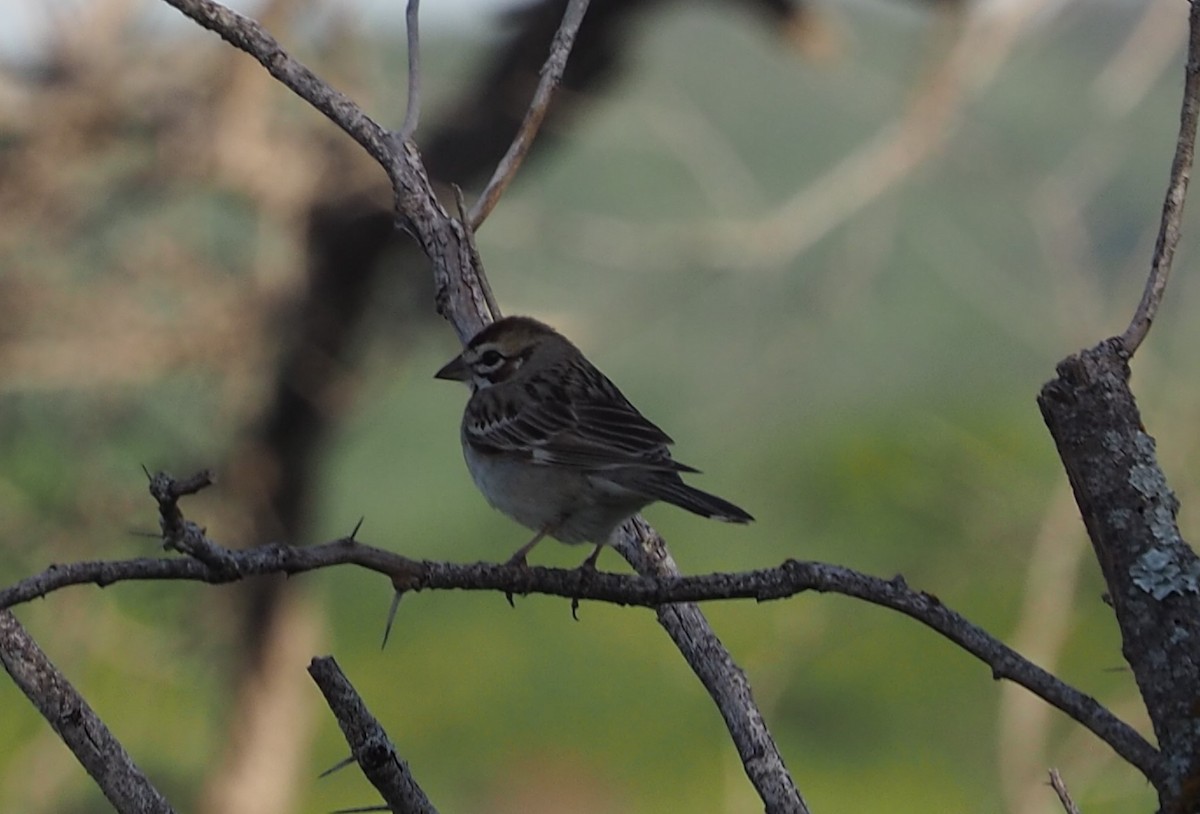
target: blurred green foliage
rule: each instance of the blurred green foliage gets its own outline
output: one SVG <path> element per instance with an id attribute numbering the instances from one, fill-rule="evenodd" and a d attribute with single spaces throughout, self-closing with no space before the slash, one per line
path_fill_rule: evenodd
<path id="1" fill-rule="evenodd" d="M 1176 64 L 1126 116 L 1108 114 L 1095 82 L 1131 27 L 1135 9 L 1077 3 L 1018 43 L 995 82 L 961 106 L 949 142 L 910 178 L 854 214 L 794 260 L 737 269 L 674 230 L 713 218 L 754 221 L 854 150 L 905 108 L 938 46 L 935 20 L 907 9 L 843 8 L 837 14 L 847 53 L 832 66 L 807 65 L 762 32 L 718 11 L 680 10 L 655 19 L 637 39 L 636 67 L 517 186 L 478 236 L 501 305 L 554 321 L 649 415 L 678 439 L 678 458 L 707 471 L 693 482 L 747 507 L 759 520 L 747 529 L 706 522 L 665 506 L 648 510 L 686 572 L 757 568 L 791 557 L 825 559 L 886 576 L 899 573 L 1005 640 L 1023 615 L 1029 557 L 1064 480 L 1033 399 L 1058 358 L 1121 329 L 1141 290 L 1174 140 L 1180 83 Z M 647 611 L 584 604 L 576 623 L 564 601 L 477 594 L 421 594 L 404 599 L 388 650 L 378 650 L 389 587 L 380 578 L 348 567 L 296 579 L 325 615 L 324 648 L 336 656 L 442 811 L 744 812 L 759 809 L 714 707 Z M 747 672 L 794 776 L 814 811 L 996 812 L 1013 810 L 1001 795 L 1000 688 L 985 667 L 907 618 L 835 596 L 803 596 L 783 603 L 710 605 L 713 624 Z M 162 381 L 89 393 L 5 391 L 0 397 L 1 583 L 56 561 L 153 553 L 155 521 L 138 466 L 223 469 L 237 427 L 213 394 L 218 384 L 184 367 Z M 169 583 L 63 590 L 17 613 L 180 810 L 188 810 L 220 747 L 230 690 L 232 589 Z M 365 515 L 361 539 L 418 557 L 466 560 L 506 558 L 526 533 L 485 506 L 460 461 L 457 427 L 466 392 L 429 377 L 455 350 L 449 330 L 399 344 L 378 323 L 365 340 L 358 405 L 327 450 L 309 542 L 341 535 Z M 1186 509 L 1195 471 L 1197 289 L 1185 240 L 1165 309 L 1135 367 L 1147 423 Z M 174 229 L 216 268 L 238 273 L 259 235 L 241 204 L 216 190 L 182 191 L 172 205 L 192 213 L 164 224 L 158 193 L 139 188 L 110 204 L 69 244 L 39 247 L 83 274 L 104 274 L 107 252 L 151 229 Z M 103 812 L 107 805 L 15 687 L 0 681 L 0 811 Z M 1073 568 L 1057 672 L 1145 729 L 1094 564 L 1086 554 Z M 1088 814 L 1151 810 L 1154 798 L 1142 778 L 1064 716 L 1052 712 L 1047 742 L 1030 741 L 1041 766 L 1057 765 Z M 316 773 L 343 757 L 346 747 L 314 687 L 306 700 L 318 725 L 299 812 L 324 812 L 377 799 L 352 768 L 318 783 Z M 1070 213 L 1043 202 L 1078 164 L 1095 190 Z M 389 38 L 364 49 L 392 96 L 403 49 Z M 572 567 L 586 552 L 546 543 L 536 561 Z M 471 59 L 479 44 L 429 40 L 425 51 Z M 187 506 L 200 523 L 227 496 L 220 486 Z M 1078 218 L 1085 235 L 1064 232 L 1055 216 Z M 1047 787 L 1037 811 L 1058 807 Z M 606 552 L 601 567 L 626 568 Z"/>

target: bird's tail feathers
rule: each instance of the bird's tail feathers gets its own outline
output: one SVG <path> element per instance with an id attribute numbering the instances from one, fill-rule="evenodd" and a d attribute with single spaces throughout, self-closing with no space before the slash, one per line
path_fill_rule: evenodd
<path id="1" fill-rule="evenodd" d="M 643 492 L 655 498 L 672 504 L 704 517 L 735 523 L 748 523 L 754 519 L 751 515 L 735 505 L 721 498 L 690 486 L 678 479 L 653 478 L 648 483 L 640 484 Z"/>

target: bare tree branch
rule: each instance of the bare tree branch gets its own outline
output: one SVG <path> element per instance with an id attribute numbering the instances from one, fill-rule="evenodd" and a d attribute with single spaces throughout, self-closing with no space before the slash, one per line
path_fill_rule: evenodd
<path id="1" fill-rule="evenodd" d="M 437 810 L 431 803 L 412 775 L 408 765 L 398 754 L 387 733 L 371 713 L 332 656 L 312 659 L 308 670 L 338 721 L 354 758 L 368 779 L 381 794 L 392 812 L 399 814 L 437 814 Z"/>
<path id="2" fill-rule="evenodd" d="M 1124 655 L 1131 667 L 1157 736 L 1164 774 L 1150 776 L 1165 811 L 1179 804 L 1189 777 L 1200 768 L 1200 732 L 1194 727 L 1196 687 L 1200 685 L 1200 560 L 1181 535 L 1175 518 L 1179 505 L 1156 458 L 1155 441 L 1146 431 L 1128 381 L 1130 372 L 1123 340 L 1116 337 L 1058 363 L 1056 378 L 1044 386 L 1038 398 L 1039 408 L 1056 444 L 1108 588 L 1108 594 L 1121 631 Z"/>
<path id="3" fill-rule="evenodd" d="M 274 77 L 326 116 L 349 135 L 380 163 L 389 166 L 394 155 L 392 134 L 372 120 L 348 97 L 332 88 L 305 66 L 290 56 L 274 38 L 254 20 L 211 0 L 164 0 L 203 27 L 216 33 L 232 45 L 253 57 Z"/>
<path id="4" fill-rule="evenodd" d="M 486 324 L 486 302 L 479 280 L 483 268 L 472 264 L 461 224 L 449 217 L 436 199 L 415 147 L 373 121 L 350 98 L 335 90 L 290 55 L 258 23 L 211 0 L 165 0 L 180 11 L 260 62 L 274 77 L 329 118 L 355 140 L 382 166 L 393 184 L 397 221 L 410 232 L 433 263 L 438 311 L 452 323 L 461 341 L 465 342 Z"/>
<path id="5" fill-rule="evenodd" d="M 1050 701 L 1064 710 L 1075 705 L 1085 717 L 1098 710 L 1094 723 L 1083 722 L 1160 785 L 1164 761 L 1143 738 L 1090 699 L 1044 673 L 925 594 L 909 590 L 902 580 L 883 581 L 834 566 L 791 562 L 760 572 L 682 578 L 654 530 L 638 519 L 627 527 L 622 550 L 643 576 L 633 577 L 536 569 L 517 573 L 495 573 L 504 566 L 467 566 L 413 561 L 346 540 L 306 549 L 272 546 L 260 551 L 268 558 L 257 563 L 244 553 L 228 551 L 207 538 L 202 528 L 184 519 L 174 504 L 182 492 L 170 487 L 158 495 L 165 544 L 189 556 L 179 559 L 75 564 L 49 570 L 0 592 L 5 600 L 78 582 L 142 578 L 181 578 L 225 583 L 258 573 L 292 573 L 350 561 L 389 575 L 402 590 L 447 589 L 491 590 L 530 591 L 655 607 L 663 624 L 718 702 L 749 773 L 770 811 L 807 811 L 753 702 L 746 679 L 691 601 L 720 598 L 776 599 L 810 589 L 838 591 L 904 612 L 937 630 L 992 666 L 995 677 L 1049 683 L 1045 692 L 1068 700 Z M 167 0 L 182 11 L 256 57 L 275 76 L 335 121 L 383 165 L 395 187 L 397 216 L 433 260 L 439 308 L 464 339 L 489 319 L 486 280 L 463 223 L 449 218 L 433 196 L 415 148 L 404 142 L 416 127 L 419 114 L 419 72 L 416 0 L 409 0 L 410 86 L 408 110 L 401 135 L 388 131 L 294 60 L 256 23 L 208 0 Z M 1137 314 L 1120 341 L 1127 359 L 1144 339 L 1163 295 L 1176 243 L 1196 130 L 1197 12 L 1193 6 L 1187 94 L 1181 120 L 1181 132 L 1151 274 Z M 1134 456 L 1128 482 L 1145 494 L 1151 532 L 1166 534 L 1164 547 L 1144 546 L 1134 566 L 1133 584 L 1160 599 L 1196 592 L 1196 563 L 1178 551 L 1178 529 L 1173 527 L 1174 502 L 1151 454 Z M 1167 708 L 1162 698 L 1148 699 L 1160 738 L 1172 763 L 1185 759 L 1195 740 L 1162 724 L 1154 712 L 1179 714 L 1177 705 Z M 1155 639 L 1148 647 L 1148 656 L 1185 659 L 1168 679 L 1174 686 L 1195 681 L 1193 653 L 1182 647 L 1171 649 Z M 517 150 L 520 134 L 497 172 L 498 198 L 528 146 Z M 191 570 L 146 577 L 122 570 L 123 565 L 150 564 L 148 574 L 161 563 Z M 1191 628 L 1168 619 L 1164 627 L 1174 634 L 1191 634 Z M 1095 522 L 1110 533 L 1117 524 L 1115 514 Z M 335 553 L 324 563 L 308 558 L 325 548 Z M 1129 435 L 1140 454 L 1149 437 Z M 1073 485 L 1087 476 L 1068 463 Z M 473 224 L 483 220 L 495 201 L 477 216 L 461 219 Z M 1090 509 L 1101 505 L 1106 496 L 1092 491 Z M 1191 603 L 1179 602 L 1175 612 L 1192 612 Z M 1128 562 L 1105 562 L 1104 567 L 1122 569 Z M 1074 394 L 1064 388 L 1050 394 L 1065 398 Z M 542 120 L 536 103 L 527 116 Z M 1080 495 L 1094 484 L 1076 486 Z M 570 42 L 561 50 L 564 64 Z M 1190 720 L 1184 713 L 1171 720 Z"/>
<path id="6" fill-rule="evenodd" d="M 1051 768 L 1049 771 L 1049 782 L 1064 809 L 1067 814 L 1080 814 L 1080 810 L 1072 798 L 1057 768 Z"/>
<path id="7" fill-rule="evenodd" d="M 464 344 L 496 315 L 489 305 L 488 288 L 483 270 L 471 248 L 468 226 L 449 217 L 434 195 L 416 146 L 381 128 L 344 96 L 324 85 L 312 72 L 286 54 L 258 24 L 209 0 L 168 0 L 172 5 L 259 60 L 281 82 L 322 111 L 359 142 L 384 168 L 392 182 L 397 222 L 412 235 L 432 262 L 438 312 L 449 320 Z M 572 37 L 556 36 L 548 73 L 562 71 L 586 3 L 579 0 L 570 0 L 571 7 L 559 31 L 570 28 Z M 782 799 L 763 799 L 769 811 L 804 811 L 798 793 Z M 746 694 L 740 716 L 761 721 L 761 713 Z M 771 766 L 783 771 L 783 760 L 770 740 L 760 740 L 758 746 L 772 750 Z M 191 530 L 184 540 L 187 545 L 200 545 L 199 552 L 211 555 L 202 548 L 206 537 Z M 712 662 L 711 669 L 726 671 L 737 670 L 726 652 L 723 659 Z M 772 785 L 755 783 L 758 789 L 794 789 L 794 783 L 788 778 Z M 694 630 L 696 637 L 715 639 L 710 631 Z M 698 609 L 686 623 L 693 624 L 700 615 Z M 744 744 L 739 744 L 739 753 L 748 754 Z M 722 712 L 732 714 L 732 707 Z"/>
<path id="8" fill-rule="evenodd" d="M 1155 317 L 1169 279 L 1175 251 L 1181 235 L 1181 222 L 1194 155 L 1198 119 L 1200 119 L 1200 4 L 1194 1 L 1190 3 L 1188 48 L 1185 72 L 1185 87 L 1180 116 L 1180 126 L 1157 238 L 1150 271 L 1142 296 L 1132 320 L 1120 339 L 1126 354 L 1131 357 L 1145 338 Z"/>
<path id="9" fill-rule="evenodd" d="M 400 133 L 402 140 L 411 140 L 415 134 L 419 123 L 421 100 L 420 94 L 421 84 L 419 41 L 419 0 L 408 0 L 406 11 L 406 21 L 408 52 L 408 95 L 406 105 L 406 112 Z"/>
<path id="10" fill-rule="evenodd" d="M 471 230 L 477 230 L 493 209 L 523 161 L 544 119 L 552 98 L 561 80 L 575 37 L 582 22 L 589 0 L 569 0 L 562 22 L 554 38 L 549 55 L 541 72 L 541 77 L 530 106 L 513 141 L 470 213 Z"/>
<path id="11" fill-rule="evenodd" d="M 492 591 L 525 595 L 533 593 L 654 608 L 673 638 L 686 641 L 685 654 L 697 673 L 717 669 L 723 676 L 701 676 L 715 699 L 722 695 L 739 702 L 721 706 L 723 715 L 738 709 L 740 718 L 753 718 L 756 711 L 743 676 L 713 636 L 704 635 L 708 624 L 684 603 L 735 599 L 776 600 L 813 590 L 843 594 L 901 612 L 933 629 L 991 667 L 994 679 L 1005 678 L 1025 687 L 1092 731 L 1154 783 L 1162 774 L 1158 753 L 1143 737 L 1096 701 L 1048 673 L 944 605 L 933 595 L 910 589 L 900 576 L 888 581 L 836 565 L 789 560 L 776 567 L 754 571 L 693 576 L 623 574 L 477 563 L 459 564 L 409 559 L 394 552 L 359 543 L 349 537 L 314 546 L 296 547 L 274 544 L 238 551 L 223 549 L 230 561 L 218 560 L 216 565 L 193 558 L 147 558 L 57 565 L 0 591 L 0 608 L 12 607 L 70 585 L 92 583 L 102 586 L 128 580 L 190 580 L 219 584 L 266 574 L 294 574 L 342 564 L 353 564 L 388 576 L 399 591 L 444 590 Z M 749 745 L 768 746 L 750 721 L 740 720 L 738 748 L 769 764 L 773 750 L 751 752 Z M 631 543 L 622 543 L 622 552 L 648 571 L 658 553 L 627 554 Z M 627 524 L 623 532 L 641 537 L 650 527 Z M 780 802 L 775 810 L 804 810 L 791 805 Z M 778 783 L 759 777 L 755 785 Z"/>
<path id="12" fill-rule="evenodd" d="M 759 711 L 746 675 L 737 665 L 698 607 L 692 602 L 659 604 L 655 609 L 658 622 L 667 632 L 710 694 L 724 719 L 747 775 L 763 800 L 768 801 L 767 811 L 808 814 L 809 810 L 784 763 L 777 746 Z M 662 538 L 639 516 L 624 525 L 619 536 L 618 550 L 641 575 L 653 575 L 657 579 L 682 579 L 681 575 Z"/>
<path id="13" fill-rule="evenodd" d="M 1105 580 L 1121 634 L 1123 655 L 1129 664 L 1151 720 L 1160 750 L 1160 773 L 1152 777 L 1162 811 L 1195 811 L 1200 805 L 1200 731 L 1196 726 L 1196 687 L 1200 685 L 1200 558 L 1182 537 L 1176 517 L 1180 505 L 1158 461 L 1155 440 L 1147 433 L 1129 383 L 1129 360 L 1146 337 L 1162 299 L 1178 239 L 1200 112 L 1200 4 L 1192 1 L 1189 19 L 1189 44 L 1180 128 L 1151 269 L 1139 307 L 1125 333 L 1063 360 L 1038 397 L 1039 407 L 1059 452 Z"/>
<path id="14" fill-rule="evenodd" d="M 11 612 L 4 608 L 0 613 L 0 660 L 14 681 L 46 719 L 120 814 L 173 814 L 172 807 L 134 763 L 122 746 L 65 677 L 61 674 Z"/>

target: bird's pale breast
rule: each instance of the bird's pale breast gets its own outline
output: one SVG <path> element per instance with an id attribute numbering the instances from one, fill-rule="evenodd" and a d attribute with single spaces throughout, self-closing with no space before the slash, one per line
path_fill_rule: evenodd
<path id="1" fill-rule="evenodd" d="M 464 455 L 475 484 L 492 506 L 526 527 L 536 531 L 548 531 L 549 536 L 568 544 L 606 542 L 615 527 L 649 503 L 649 499 L 621 487 L 600 474 L 532 463 L 527 459 L 504 453 L 492 453 L 477 450 L 469 444 L 464 444 Z"/>

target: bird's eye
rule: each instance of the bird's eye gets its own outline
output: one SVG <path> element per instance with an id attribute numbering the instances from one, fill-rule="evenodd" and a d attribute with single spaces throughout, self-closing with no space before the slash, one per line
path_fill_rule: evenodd
<path id="1" fill-rule="evenodd" d="M 494 367 L 500 364 L 504 358 L 501 353 L 493 349 L 489 349 L 480 356 L 480 362 L 487 367 Z"/>

